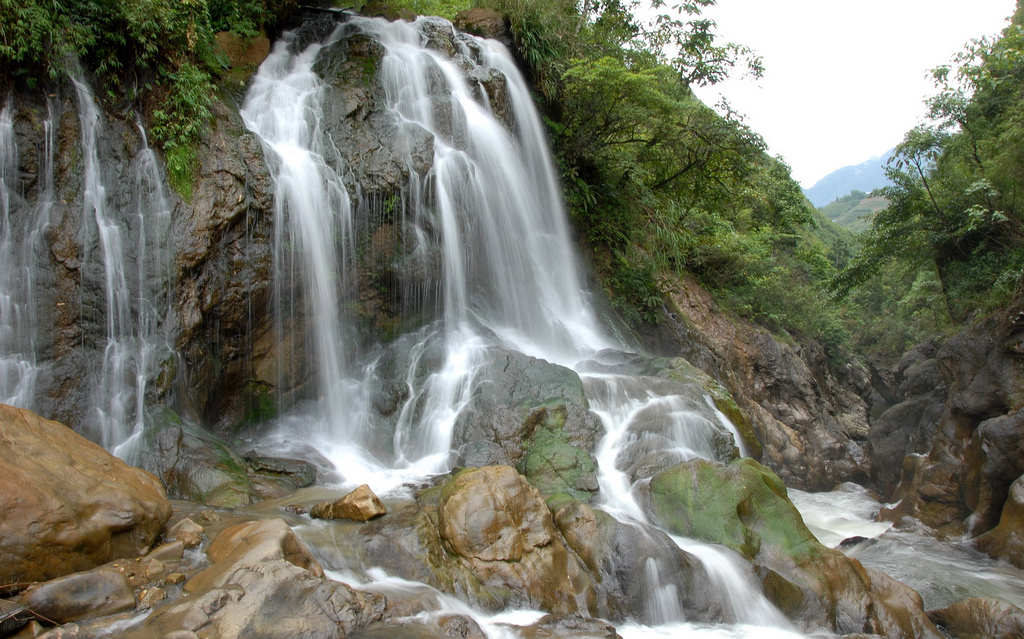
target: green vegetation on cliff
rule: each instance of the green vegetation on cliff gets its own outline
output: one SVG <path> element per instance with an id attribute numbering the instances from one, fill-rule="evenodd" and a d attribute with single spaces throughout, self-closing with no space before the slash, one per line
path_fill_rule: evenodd
<path id="1" fill-rule="evenodd" d="M 224 69 L 224 62 L 214 49 L 214 32 L 230 29 L 243 38 L 253 38 L 296 6 L 292 0 L 115 0 L 0 0 L 0 87 L 19 82 L 33 89 L 41 82 L 59 78 L 69 71 L 70 60 L 78 59 L 99 78 L 108 99 L 141 101 L 151 121 L 152 138 L 165 152 L 172 185 L 187 197 L 196 161 L 196 144 L 210 122 L 213 93 L 212 76 Z"/>

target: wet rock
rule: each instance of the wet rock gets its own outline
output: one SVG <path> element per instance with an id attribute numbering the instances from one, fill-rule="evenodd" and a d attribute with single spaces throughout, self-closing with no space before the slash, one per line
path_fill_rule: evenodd
<path id="1" fill-rule="evenodd" d="M 94 635 L 81 626 L 75 623 L 71 623 L 55 628 L 38 635 L 38 639 L 93 639 Z"/>
<path id="2" fill-rule="evenodd" d="M 496 611 L 513 607 L 532 607 L 565 614 L 589 610 L 595 603 L 595 584 L 581 560 L 568 549 L 552 523 L 550 512 L 537 491 L 510 466 L 493 466 L 462 471 L 445 483 L 422 493 L 417 503 L 406 504 L 385 518 L 372 521 L 360 528 L 362 554 L 393 574 L 425 582 L 444 591 L 456 593 L 483 609 Z"/>
<path id="3" fill-rule="evenodd" d="M 1021 418 L 1012 411 L 1024 386 L 1024 375 L 1020 375 L 1020 354 L 1017 349 L 1024 330 L 1014 322 L 1015 313 L 1004 311 L 985 318 L 947 341 L 934 355 L 942 379 L 949 391 L 926 454 L 909 455 L 904 459 L 899 486 L 888 500 L 899 503 L 896 507 L 882 510 L 881 517 L 895 521 L 911 516 L 945 537 L 983 533 L 996 524 L 1011 482 L 1024 471 L 1024 454 L 1019 445 Z"/>
<path id="4" fill-rule="evenodd" d="M 606 622 L 577 615 L 547 615 L 533 624 L 522 629 L 520 633 L 523 639 L 544 639 L 567 638 L 590 639 L 620 639 L 614 627 Z"/>
<path id="5" fill-rule="evenodd" d="M 492 466 L 476 470 L 468 470 L 458 474 L 446 487 L 440 503 L 439 516 L 441 537 L 452 550 L 461 557 L 491 561 L 518 561 L 536 548 L 549 545 L 553 540 L 554 528 L 546 506 L 537 493 L 514 469 L 506 466 Z"/>
<path id="6" fill-rule="evenodd" d="M 173 631 L 189 631 L 201 636 L 217 636 L 223 639 L 253 639 L 298 636 L 318 639 L 341 638 L 383 617 L 384 597 L 356 591 L 343 584 L 324 578 L 322 569 L 305 546 L 282 520 L 274 519 L 236 525 L 221 532 L 206 550 L 212 565 L 194 577 L 184 586 L 189 598 L 158 609 L 143 622 L 126 630 L 121 636 L 130 639 L 160 636 Z"/>
<path id="7" fill-rule="evenodd" d="M 304 381 L 302 360 L 296 358 L 288 376 L 282 375 L 279 358 L 289 353 L 286 342 L 279 351 L 271 313 L 255 313 L 251 310 L 269 308 L 273 282 L 273 187 L 260 142 L 245 126 L 236 109 L 216 100 L 212 128 L 198 147 L 200 166 L 189 203 L 180 203 L 172 216 L 171 234 L 175 286 L 172 301 L 178 322 L 175 346 L 182 357 L 174 362 L 179 373 L 167 376 L 182 387 L 179 393 L 190 401 L 178 409 L 186 418 L 226 433 L 274 413 L 268 407 L 291 395 Z"/>
<path id="8" fill-rule="evenodd" d="M 231 508 L 247 505 L 251 502 L 251 485 L 243 459 L 216 437 L 193 425 L 189 425 L 169 411 L 164 411 L 154 418 L 144 433 L 144 445 L 140 465 L 162 479 L 170 496 L 199 502 L 210 506 Z"/>
<path id="9" fill-rule="evenodd" d="M 468 466 L 482 466 L 492 464 L 521 465 L 531 445 L 531 440 L 539 430 L 548 430 L 556 440 L 587 454 L 594 449 L 601 427 L 597 416 L 590 412 L 580 377 L 572 370 L 516 352 L 497 350 L 476 375 L 488 382 L 475 387 L 469 403 L 457 418 L 453 431 L 453 447 L 462 449 L 458 463 Z M 575 490 L 588 490 L 589 479 L 582 477 L 570 481 Z"/>
<path id="10" fill-rule="evenodd" d="M 965 499 L 972 512 L 970 524 L 974 533 L 991 530 L 999 523 L 1013 483 L 1024 473 L 1024 410 L 1017 411 L 981 422 L 971 436 L 965 456 L 967 475 L 964 479 Z"/>
<path id="11" fill-rule="evenodd" d="M 322 502 L 315 505 L 310 509 L 310 517 L 317 519 L 351 519 L 357 521 L 364 522 L 387 513 L 387 509 L 381 501 L 365 483 L 343 497 L 333 502 Z"/>
<path id="12" fill-rule="evenodd" d="M 172 542 L 164 544 L 156 548 L 147 555 L 146 558 L 158 560 L 164 563 L 172 564 L 181 561 L 186 545 L 181 541 L 172 541 Z"/>
<path id="13" fill-rule="evenodd" d="M 263 456 L 250 451 L 243 456 L 253 473 L 284 479 L 296 488 L 300 488 L 310 486 L 316 482 L 318 474 L 316 466 L 303 460 Z"/>
<path id="14" fill-rule="evenodd" d="M 39 618 L 59 624 L 63 624 L 101 617 L 135 609 L 136 602 L 133 588 L 127 577 L 118 572 L 102 569 L 71 574 L 34 586 L 23 593 L 18 601 L 33 611 Z"/>
<path id="15" fill-rule="evenodd" d="M 870 376 L 864 368 L 852 364 L 835 371 L 823 347 L 814 343 L 796 344 L 781 342 L 764 329 L 724 313 L 711 296 L 694 278 L 682 277 L 672 298 L 677 313 L 643 337 L 650 352 L 683 357 L 722 383 L 751 424 L 764 450 L 760 460 L 778 473 L 788 485 L 805 490 L 828 490 L 847 480 L 863 484 L 870 479 L 871 462 L 863 443 L 869 432 L 867 403 L 861 398 L 870 394 Z"/>
<path id="16" fill-rule="evenodd" d="M 683 463 L 653 477 L 644 495 L 648 513 L 673 533 L 728 546 L 755 563 L 763 580 L 766 595 L 791 618 L 800 622 L 808 630 L 820 625 L 839 633 L 871 631 L 889 637 L 941 637 L 924 613 L 919 595 L 912 590 L 817 542 L 788 498 L 785 487 L 775 474 L 751 459 L 742 459 L 727 465 L 699 460 Z"/>
<path id="17" fill-rule="evenodd" d="M 1024 475 L 1013 483 L 1009 491 L 1009 495 L 1005 502 L 998 525 L 994 528 L 976 539 L 975 544 L 981 550 L 996 558 L 1005 560 L 1020 568 L 1024 569 Z"/>
<path id="18" fill-rule="evenodd" d="M 167 535 L 168 539 L 177 540 L 181 542 L 186 548 L 193 548 L 199 546 L 202 542 L 206 530 L 201 526 L 197 524 L 189 518 L 185 518 L 178 522 L 168 531 Z"/>
<path id="19" fill-rule="evenodd" d="M 171 507 L 158 480 L 147 472 L 131 467 L 59 423 L 42 419 L 30 411 L 0 405 L 0 518 L 0 583 L 6 584 L 48 580 L 61 575 L 94 567 L 118 557 L 137 556 L 148 551 L 171 514 Z"/>
<path id="20" fill-rule="evenodd" d="M 930 619 L 952 636 L 958 639 L 1018 639 L 1024 635 L 1024 611 L 1010 604 L 990 598 L 971 598 L 960 601 L 945 608 L 928 612 Z"/>

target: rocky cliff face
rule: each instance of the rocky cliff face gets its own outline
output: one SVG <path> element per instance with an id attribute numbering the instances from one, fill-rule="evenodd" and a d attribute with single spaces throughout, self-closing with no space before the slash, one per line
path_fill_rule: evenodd
<path id="1" fill-rule="evenodd" d="M 1024 563 L 1019 553 L 1012 553 L 1004 538 L 1009 528 L 999 525 L 1005 511 L 1008 524 L 1014 517 L 1013 483 L 1024 473 L 1024 422 L 1019 411 L 1024 387 L 1024 329 L 1018 309 L 1010 309 L 983 319 L 938 347 L 930 343 L 920 345 L 903 358 L 893 375 L 899 383 L 896 395 L 898 402 L 874 421 L 871 438 L 878 484 L 896 504 L 882 513 L 896 522 L 909 515 L 945 536 L 975 536 L 986 533 L 987 549 L 1006 549 L 1009 553 L 995 552 L 1020 565 Z"/>
<path id="2" fill-rule="evenodd" d="M 854 362 L 837 371 L 830 363 L 823 349 L 815 344 L 798 344 L 781 340 L 766 330 L 740 318 L 727 315 L 695 280 L 686 276 L 677 284 L 678 293 L 673 295 L 674 309 L 660 328 L 644 336 L 650 350 L 679 354 L 723 383 L 751 423 L 763 450 L 760 459 L 782 477 L 787 485 L 806 490 L 830 490 L 846 480 L 866 484 L 871 476 L 871 461 L 867 451 L 869 406 L 863 397 L 870 397 L 872 386 L 869 371 Z"/>

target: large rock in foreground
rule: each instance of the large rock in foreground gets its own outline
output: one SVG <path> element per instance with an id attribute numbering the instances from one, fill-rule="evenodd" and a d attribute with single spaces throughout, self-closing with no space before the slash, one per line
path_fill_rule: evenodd
<path id="1" fill-rule="evenodd" d="M 0 404 L 0 583 L 5 584 L 45 581 L 68 573 L 89 569 L 117 558 L 142 555 L 147 552 L 171 515 L 171 506 L 158 479 L 147 472 L 131 467 L 61 424 L 44 419 L 29 411 Z"/>
<path id="2" fill-rule="evenodd" d="M 121 635 L 122 639 L 144 639 L 184 631 L 190 636 L 215 637 L 222 639 L 275 639 L 281 637 L 302 637 L 306 639 L 330 639 L 344 637 L 382 618 L 386 600 L 378 595 L 356 591 L 344 584 L 326 579 L 320 566 L 284 521 L 273 519 L 239 524 L 221 532 L 206 551 L 212 565 L 188 581 L 184 588 L 188 596 L 179 603 L 160 609 L 142 623 Z"/>

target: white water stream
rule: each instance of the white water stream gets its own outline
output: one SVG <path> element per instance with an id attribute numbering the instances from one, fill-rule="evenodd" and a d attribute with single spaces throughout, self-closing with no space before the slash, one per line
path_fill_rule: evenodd
<path id="1" fill-rule="evenodd" d="M 926 609 L 942 608 L 967 597 L 993 597 L 1024 609 L 1024 571 L 994 560 L 972 548 L 970 542 L 953 542 L 939 541 L 925 532 L 891 530 L 892 523 L 875 521 L 881 504 L 864 489 L 854 484 L 845 484 L 830 493 L 807 493 L 790 489 L 791 499 L 800 511 L 808 527 L 823 544 L 836 548 L 844 540 L 863 538 L 860 542 L 843 544 L 841 548 L 845 554 L 862 562 L 865 566 L 881 571 L 917 590 L 922 596 Z"/>
<path id="2" fill-rule="evenodd" d="M 145 419 L 146 382 L 155 374 L 156 355 L 170 353 L 169 339 L 157 333 L 170 287 L 171 260 L 167 240 L 171 212 L 156 156 L 146 143 L 145 132 L 140 129 L 142 147 L 139 151 L 133 194 L 134 210 L 130 214 L 112 209 L 99 149 L 103 128 L 100 112 L 90 87 L 79 72 L 71 75 L 78 107 L 83 167 L 83 199 L 79 249 L 85 277 L 89 277 L 95 260 L 99 262 L 105 298 L 104 319 L 106 340 L 101 368 L 92 384 L 92 405 L 85 419 L 85 428 L 97 434 L 101 445 L 121 457 L 130 459 L 135 452 L 133 445 L 142 432 Z M 127 243 L 133 234 L 132 222 L 138 243 L 130 252 Z M 101 250 L 98 257 L 91 255 L 96 242 Z"/>
<path id="3" fill-rule="evenodd" d="M 9 99 L 0 110 L 0 403 L 26 408 L 32 408 L 36 389 L 36 381 L 41 370 L 36 357 L 37 328 L 36 294 L 39 256 L 44 252 L 43 233 L 49 220 L 53 202 L 53 151 L 55 142 L 52 117 L 44 120 L 44 146 L 42 153 L 37 197 L 34 205 L 30 205 L 25 199 L 18 181 L 18 152 L 14 131 L 12 103 Z M 14 210 L 30 206 L 34 209 L 25 226 L 16 228 Z"/>

